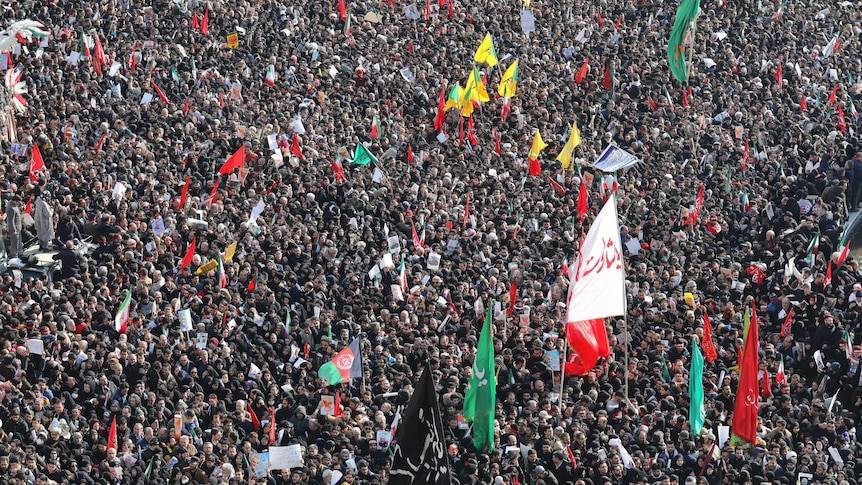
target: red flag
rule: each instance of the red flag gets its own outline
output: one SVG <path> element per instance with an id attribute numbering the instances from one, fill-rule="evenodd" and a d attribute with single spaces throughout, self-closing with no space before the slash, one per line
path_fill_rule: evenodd
<path id="1" fill-rule="evenodd" d="M 91 58 L 91 61 L 93 69 L 100 78 L 102 75 L 102 66 L 106 64 L 107 60 L 98 33 L 94 34 L 94 54 Z"/>
<path id="2" fill-rule="evenodd" d="M 520 485 L 519 480 L 519 475 L 517 471 L 516 471 L 513 477 L 513 481 L 512 485 Z M 450 0 L 450 2 L 452 1 L 454 0 Z"/>
<path id="3" fill-rule="evenodd" d="M 621 24 L 622 19 L 622 15 L 620 15 L 616 21 L 615 26 L 615 30 L 618 30 Z"/>
<path id="4" fill-rule="evenodd" d="M 302 160 L 304 160 L 304 156 L 300 144 L 298 134 L 294 132 L 293 136 L 290 149 L 292 153 L 298 157 Z"/>
<path id="5" fill-rule="evenodd" d="M 566 194 L 567 190 L 567 189 L 554 180 L 549 175 L 548 179 L 552 187 L 558 196 L 562 196 Z"/>
<path id="6" fill-rule="evenodd" d="M 758 326 L 756 319 L 756 308 L 753 304 L 748 332 L 745 337 L 744 349 L 740 360 L 741 370 L 732 420 L 732 433 L 741 439 L 754 445 L 757 435 L 757 420 L 759 404 L 758 399 L 758 378 L 759 364 L 758 349 L 759 345 Z"/>
<path id="7" fill-rule="evenodd" d="M 275 411 L 274 407 L 269 407 L 270 416 L 270 420 L 269 441 L 269 445 L 273 445 L 275 443 L 277 434 L 277 424 L 275 418 Z"/>
<path id="8" fill-rule="evenodd" d="M 658 110 L 659 107 L 657 101 L 649 95 L 647 99 L 648 107 L 649 105 L 650 110 L 654 111 Z"/>
<path id="9" fill-rule="evenodd" d="M 186 98 L 184 103 L 183 112 L 184 115 L 188 115 L 187 114 L 189 110 L 189 105 L 190 101 L 189 98 Z"/>
<path id="10" fill-rule="evenodd" d="M 166 105 L 169 104 L 169 100 L 161 89 L 155 82 L 152 78 L 150 82 L 151 85 L 154 89 L 160 98 Z"/>
<path id="11" fill-rule="evenodd" d="M 345 5 L 344 0 L 338 0 L 338 7 L 337 5 L 339 17 L 342 21 L 346 21 L 347 17 L 347 13 Z"/>
<path id="12" fill-rule="evenodd" d="M 828 104 L 834 104 L 836 101 L 836 96 L 838 88 L 838 85 L 836 85 L 831 92 L 831 93 L 828 99 Z"/>
<path id="13" fill-rule="evenodd" d="M 195 254 L 196 246 L 196 236 L 193 236 L 193 238 L 189 245 L 186 253 L 182 259 L 179 268 L 179 272 L 183 271 L 185 267 L 192 263 Z"/>
<path id="14" fill-rule="evenodd" d="M 782 66 L 781 59 L 779 59 L 778 62 L 775 77 L 776 81 L 779 85 L 779 89 L 783 89 L 782 82 L 783 71 Z"/>
<path id="15" fill-rule="evenodd" d="M 761 397 L 765 398 L 769 397 L 772 393 L 771 386 L 771 377 L 767 368 L 766 370 L 765 368 L 762 380 L 761 393 Z"/>
<path id="16" fill-rule="evenodd" d="M 528 159 L 529 167 L 529 174 L 532 176 L 536 176 L 540 175 L 542 171 L 541 168 L 540 163 L 535 159 Z"/>
<path id="17" fill-rule="evenodd" d="M 573 468 L 577 468 L 578 466 L 577 462 L 569 444 L 567 444 L 566 447 L 567 451 L 571 464 Z"/>
<path id="18" fill-rule="evenodd" d="M 469 195 L 466 196 L 465 206 L 462 223 L 462 229 L 465 228 L 469 219 L 469 214 L 470 204 Z"/>
<path id="19" fill-rule="evenodd" d="M 604 67 L 603 83 L 602 83 L 604 88 L 607 89 L 611 89 L 612 87 L 611 72 L 609 67 L 605 64 Z"/>
<path id="20" fill-rule="evenodd" d="M 499 134 L 496 130 L 494 130 L 495 146 L 494 152 L 495 151 L 499 156 L 501 153 L 501 146 Z"/>
<path id="21" fill-rule="evenodd" d="M 208 26 L 209 20 L 208 9 L 207 9 L 204 14 L 202 19 L 200 23 L 200 30 L 201 34 L 206 35 L 208 34 Z"/>
<path id="22" fill-rule="evenodd" d="M 217 199 L 218 191 L 220 180 L 220 178 L 216 178 L 216 180 L 211 192 L 209 199 L 208 204 L 211 205 L 215 203 Z"/>
<path id="23" fill-rule="evenodd" d="M 509 294 L 510 299 L 509 306 L 507 310 L 507 315 L 511 317 L 514 313 L 515 307 L 515 303 L 517 299 L 517 282 L 513 279 L 510 285 Z"/>
<path id="24" fill-rule="evenodd" d="M 749 140 L 746 137 L 743 156 L 742 161 L 742 165 L 741 169 L 744 173 L 750 160 Z"/>
<path id="25" fill-rule="evenodd" d="M 437 111 L 434 123 L 434 129 L 439 131 L 442 130 L 445 120 L 445 84 L 441 89 L 438 101 Z"/>
<path id="26" fill-rule="evenodd" d="M 107 136 L 107 133 L 103 133 L 100 137 L 99 141 L 97 143 L 93 149 L 97 152 L 101 150 L 103 146 Z"/>
<path id="27" fill-rule="evenodd" d="M 225 105 L 224 97 L 223 93 L 219 92 L 218 95 L 220 108 L 223 109 L 224 109 Z"/>
<path id="28" fill-rule="evenodd" d="M 463 117 L 459 117 L 459 144 L 463 144 L 464 133 L 464 129 L 463 122 L 464 118 Z"/>
<path id="29" fill-rule="evenodd" d="M 836 263 L 839 268 L 846 260 L 849 254 L 849 244 L 844 244 L 846 245 L 842 246 L 838 260 Z"/>
<path id="30" fill-rule="evenodd" d="M 117 425 L 116 418 L 116 414 L 112 420 L 109 431 L 108 435 L 107 444 L 107 448 L 117 450 L 118 448 Z"/>
<path id="31" fill-rule="evenodd" d="M 792 308 L 788 311 L 780 331 L 780 336 L 783 338 L 790 334 L 792 330 L 792 325 L 794 316 L 794 312 Z"/>
<path id="32" fill-rule="evenodd" d="M 28 214 L 32 214 L 32 207 L 33 195 L 31 194 L 25 207 L 25 213 Z"/>
<path id="33" fill-rule="evenodd" d="M 572 360 L 565 364 L 565 371 L 567 375 L 585 375 L 595 366 L 599 357 L 608 357 L 610 354 L 607 334 L 603 319 L 569 322 L 566 325 L 566 339 L 572 350 Z"/>
<path id="34" fill-rule="evenodd" d="M 234 169 L 242 167 L 244 165 L 245 155 L 245 148 L 243 143 L 237 150 L 234 154 L 229 157 L 219 170 L 219 174 L 224 175 L 232 173 Z"/>
<path id="35" fill-rule="evenodd" d="M 603 26 L 603 21 L 600 10 L 597 9 L 596 14 L 597 17 L 597 21 L 600 27 Z"/>
<path id="36" fill-rule="evenodd" d="M 254 292 L 256 288 L 257 275 L 253 275 L 250 279 L 250 280 L 247 286 L 247 291 L 250 292 Z"/>
<path id="37" fill-rule="evenodd" d="M 579 71 L 576 76 L 575 81 L 579 84 L 583 81 L 587 74 L 588 68 L 588 62 L 589 62 L 588 58 L 586 58 L 583 63 Z"/>
<path id="38" fill-rule="evenodd" d="M 44 163 L 38 144 L 34 143 L 32 146 L 31 159 L 29 171 L 29 177 L 33 182 L 38 182 L 38 176 L 35 174 L 38 172 L 45 169 Z"/>
<path id="39" fill-rule="evenodd" d="M 800 96 L 800 100 L 799 104 L 800 110 L 807 111 L 808 109 L 807 101 L 807 97 L 804 95 Z"/>
<path id="40" fill-rule="evenodd" d="M 472 115 L 468 119 L 468 138 L 472 146 L 477 146 L 478 142 L 475 136 L 474 123 Z"/>
<path id="41" fill-rule="evenodd" d="M 430 0 L 426 0 L 425 13 L 425 18 L 426 20 L 430 19 L 431 12 L 430 5 Z"/>
<path id="42" fill-rule="evenodd" d="M 412 150 L 412 146 L 408 143 L 407 152 L 407 160 L 409 164 L 412 164 L 414 160 L 414 154 Z"/>
<path id="43" fill-rule="evenodd" d="M 449 0 L 448 7 L 448 19 L 451 20 L 452 20 L 453 16 L 454 2 L 456 0 Z"/>
<path id="44" fill-rule="evenodd" d="M 341 397 L 340 390 L 336 390 L 335 396 L 334 400 L 335 408 L 333 416 L 337 417 L 341 416 L 342 407 L 341 402 Z"/>
<path id="45" fill-rule="evenodd" d="M 824 286 L 829 286 L 831 285 L 832 273 L 832 268 L 833 264 L 831 260 L 827 263 L 827 267 L 826 274 L 824 280 Z"/>
<path id="46" fill-rule="evenodd" d="M 581 178 L 578 197 L 578 212 L 580 221 L 583 222 L 587 216 L 588 210 L 588 197 L 587 188 L 584 180 Z"/>
<path id="47" fill-rule="evenodd" d="M 247 409 L 251 421 L 256 432 L 260 429 L 260 421 L 257 416 L 251 404 L 252 403 L 247 402 Z"/>
<path id="48" fill-rule="evenodd" d="M 688 90 L 686 89 L 684 89 L 682 93 L 682 103 L 684 107 L 688 107 L 689 106 L 688 95 Z"/>
<path id="49" fill-rule="evenodd" d="M 414 249 L 423 248 L 424 246 L 415 228 L 415 226 L 413 220 L 411 219 L 412 241 L 413 241 Z"/>
<path id="50" fill-rule="evenodd" d="M 704 187 L 705 186 L 701 185 L 698 194 L 694 207 L 689 214 L 685 220 L 684 225 L 692 224 L 696 224 L 703 204 Z"/>
<path id="51" fill-rule="evenodd" d="M 136 41 L 133 45 L 131 53 L 128 60 L 128 67 L 130 71 L 134 71 L 136 67 L 136 59 L 135 57 L 137 44 Z"/>
<path id="52" fill-rule="evenodd" d="M 192 29 L 195 30 L 199 29 L 199 18 L 196 12 L 193 12 L 192 25 Z"/>
<path id="53" fill-rule="evenodd" d="M 330 165 L 334 173 L 335 178 L 337 182 L 342 182 L 346 180 L 343 167 L 341 164 L 335 161 L 331 161 Z"/>
<path id="54" fill-rule="evenodd" d="M 788 382 L 787 379 L 784 368 L 783 355 L 779 354 L 780 358 L 779 366 L 776 375 L 776 384 L 782 384 Z"/>
<path id="55" fill-rule="evenodd" d="M 708 362 L 714 362 L 717 358 L 717 352 L 714 344 L 712 338 L 713 329 L 712 328 L 708 313 L 704 312 L 703 319 L 704 317 L 703 339 L 701 343 L 705 360 Z"/>
<path id="56" fill-rule="evenodd" d="M 190 184 L 190 175 L 187 175 L 187 177 L 183 188 L 181 192 L 180 200 L 178 204 L 178 210 L 182 210 L 185 205 L 187 198 L 189 188 Z"/>
<path id="57" fill-rule="evenodd" d="M 837 120 L 837 126 L 839 130 L 843 131 L 847 131 L 847 126 L 845 116 L 840 102 L 837 106 L 838 115 Z"/>
<path id="58" fill-rule="evenodd" d="M 304 351 L 303 349 L 305 359 L 308 360 L 308 359 L 310 355 L 310 345 L 307 341 L 304 346 Z"/>

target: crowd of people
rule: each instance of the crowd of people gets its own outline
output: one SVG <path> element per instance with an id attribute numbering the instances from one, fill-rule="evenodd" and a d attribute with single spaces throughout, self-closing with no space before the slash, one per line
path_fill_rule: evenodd
<path id="1" fill-rule="evenodd" d="M 684 85 L 671 77 L 665 51 L 677 3 L 640 1 L 367 1 L 330 2 L 61 0 L 50 2 L 12 1 L 2 7 L 2 21 L 37 20 L 49 33 L 0 58 L 3 69 L 19 68 L 28 91 L 0 155 L 3 228 L 9 258 L 55 250 L 60 272 L 32 278 L 10 269 L 1 277 L 0 484 L 158 483 L 384 485 L 390 476 L 392 424 L 428 361 L 440 398 L 453 484 L 857 484 L 862 473 L 860 365 L 862 283 L 857 262 L 841 255 L 852 234 L 844 229 L 862 193 L 862 148 L 855 102 L 862 102 L 861 12 L 855 3 L 704 0 L 686 51 L 690 77 Z M 606 321 L 612 355 L 584 376 L 559 377 L 568 284 L 565 268 L 575 265 L 579 241 L 600 208 L 604 197 L 616 196 L 626 263 L 628 315 Z M 487 306 L 493 309 L 497 375 L 496 444 L 477 451 L 460 413 Z M 756 308 L 763 379 L 757 444 L 723 438 L 732 420 L 745 309 Z M 442 136 L 434 128 L 439 93 L 464 84 L 486 31 L 493 37 L 499 66 L 479 65 L 491 98 L 467 120 L 448 110 Z M 687 423 L 691 341 L 702 338 L 704 315 L 711 319 L 718 359 L 707 364 L 704 382 L 708 412 L 703 434 L 693 436 Z M 363 377 L 331 387 L 316 371 L 355 338 L 360 340 Z M 631 170 L 602 176 L 590 165 L 610 142 L 640 158 Z M 270 446 L 301 445 L 303 466 L 284 470 L 255 467 Z M 496 87 L 503 71 L 516 58 L 520 67 L 516 95 L 504 120 Z M 575 122 L 583 139 L 568 170 L 555 159 Z M 526 157 L 537 129 L 549 145 L 538 159 L 542 174 L 531 176 Z M 378 159 L 370 165 L 349 163 L 359 143 Z M 582 185 L 589 193 L 589 215 L 581 221 L 577 202 Z M 239 149 L 242 166 L 220 176 L 220 167 Z M 32 175 L 29 169 L 37 145 L 46 167 Z M 687 217 L 701 187 L 705 190 L 698 219 Z M 128 324 L 114 324 L 128 293 Z M 94 68 L 96 36 L 107 63 Z M 522 9 L 533 13 L 536 26 L 521 25 Z M 323 403 L 332 396 L 340 413 L 325 412 Z"/>

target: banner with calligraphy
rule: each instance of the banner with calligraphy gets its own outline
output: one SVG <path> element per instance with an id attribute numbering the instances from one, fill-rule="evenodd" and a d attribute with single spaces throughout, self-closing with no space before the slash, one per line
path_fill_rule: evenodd
<path id="1" fill-rule="evenodd" d="M 616 206 L 615 197 L 609 197 L 590 229 L 581 246 L 575 275 L 570 286 L 570 292 L 567 316 L 567 322 L 582 321 L 624 315 L 626 308 L 624 281 L 623 257 Z"/>

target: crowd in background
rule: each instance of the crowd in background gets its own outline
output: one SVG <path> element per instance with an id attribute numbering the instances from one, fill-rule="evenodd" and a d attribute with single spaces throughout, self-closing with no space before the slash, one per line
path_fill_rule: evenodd
<path id="1" fill-rule="evenodd" d="M 677 3 L 656 1 L 455 1 L 417 4 L 418 20 L 403 0 L 346 2 L 349 20 L 342 20 L 336 2 L 47 1 L 13 1 L 2 7 L 3 21 L 30 19 L 42 22 L 51 37 L 26 44 L 6 62 L 23 71 L 28 111 L 15 114 L 15 140 L 3 141 L 0 168 L 4 238 L 10 259 L 37 245 L 56 252 L 61 269 L 52 278 L 2 275 L 0 309 L 0 484 L 208 483 L 330 484 L 335 470 L 340 484 L 386 484 L 391 460 L 386 434 L 429 360 L 438 390 L 454 484 L 797 484 L 855 485 L 862 474 L 860 365 L 862 285 L 856 260 L 840 256 L 847 222 L 862 193 L 862 150 L 854 101 L 862 106 L 861 12 L 855 2 L 829 3 L 704 0 L 689 47 L 690 81 L 684 85 L 671 78 L 665 51 Z M 586 375 L 560 378 L 554 351 L 562 351 L 568 267 L 575 264 L 579 240 L 602 205 L 602 194 L 617 197 L 626 260 L 628 315 L 607 321 L 612 354 Z M 732 416 L 745 308 L 757 308 L 763 374 L 772 387 L 762 393 L 757 446 L 716 443 Z M 496 445 L 477 451 L 459 414 L 487 305 L 493 306 L 497 375 Z M 433 127 L 439 93 L 465 81 L 485 32 L 492 34 L 500 64 L 491 71 L 480 65 L 492 99 L 476 110 L 466 137 L 457 110 L 447 112 L 442 143 Z M 711 321 L 719 359 L 706 365 L 706 431 L 694 436 L 687 427 L 691 339 L 702 337 L 704 313 Z M 355 338 L 361 339 L 362 379 L 329 387 L 316 370 Z M 257 473 L 253 459 L 272 445 L 302 445 L 303 467 Z M 590 165 L 610 142 L 640 158 L 636 167 L 602 178 Z M 504 120 L 496 90 L 501 73 L 516 58 L 520 64 L 519 86 Z M 84 35 L 99 38 L 108 62 L 97 74 L 89 57 L 76 58 Z M 566 171 L 555 159 L 575 122 L 583 139 Z M 527 155 L 537 129 L 549 145 L 539 158 L 542 174 L 529 176 Z M 340 159 L 360 142 L 379 159 L 366 167 Z M 128 290 L 131 296 L 129 325 L 119 333 L 114 319 Z M 244 167 L 219 176 L 219 168 L 244 144 Z M 589 216 L 578 219 L 578 192 L 589 179 Z M 705 190 L 698 222 L 683 224 L 701 186 Z M 32 179 L 27 171 L 36 144 L 47 166 Z M 320 413 L 324 395 L 338 397 L 340 416 Z M 222 289 L 218 267 L 196 271 L 221 253 L 227 285 Z M 524 7 L 535 16 L 535 31 L 525 36 L 520 23 Z M 118 449 L 108 448 L 108 430 L 116 419 Z M 179 269 L 190 244 L 195 244 L 193 262 Z M 407 292 L 398 292 L 403 262 Z M 371 273 L 390 251 L 391 263 Z M 774 380 L 782 362 L 787 382 Z"/>

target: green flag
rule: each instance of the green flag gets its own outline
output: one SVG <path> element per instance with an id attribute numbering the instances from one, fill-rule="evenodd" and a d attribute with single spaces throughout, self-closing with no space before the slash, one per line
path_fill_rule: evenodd
<path id="1" fill-rule="evenodd" d="M 662 375 L 664 380 L 669 383 L 671 382 L 671 378 L 667 364 L 663 353 L 659 356 L 661 357 L 662 367 Z"/>
<path id="2" fill-rule="evenodd" d="M 743 349 L 744 347 L 744 341 L 748 334 L 748 331 L 750 323 L 750 310 L 748 306 L 746 306 L 745 315 L 744 313 L 743 330 Z"/>
<path id="3" fill-rule="evenodd" d="M 481 332 L 471 378 L 464 398 L 463 416 L 466 420 L 472 422 L 472 432 L 474 444 L 477 450 L 491 450 L 494 446 L 494 424 L 496 397 L 496 386 L 493 342 L 491 326 L 492 318 L 491 305 L 488 305 L 486 318 Z"/>
<path id="4" fill-rule="evenodd" d="M 361 142 L 357 144 L 352 162 L 359 165 L 365 166 L 372 162 L 377 164 L 378 160 Z"/>
<path id="5" fill-rule="evenodd" d="M 667 50 L 668 62 L 670 68 L 674 76 L 678 81 L 683 82 L 687 81 L 688 77 L 685 55 L 685 43 L 689 29 L 693 24 L 700 10 L 700 0 L 683 0 L 677 11 Z"/>
<path id="6" fill-rule="evenodd" d="M 148 479 L 149 478 L 152 472 L 153 466 L 153 461 L 154 457 L 151 457 L 149 461 L 149 463 L 145 471 L 145 475 Z"/>
<path id="7" fill-rule="evenodd" d="M 693 341 L 691 369 L 689 376 L 689 398 L 690 402 L 689 411 L 689 415 L 690 427 L 693 434 L 698 435 L 702 432 L 705 419 L 703 376 L 704 366 L 704 357 L 696 341 Z"/>

